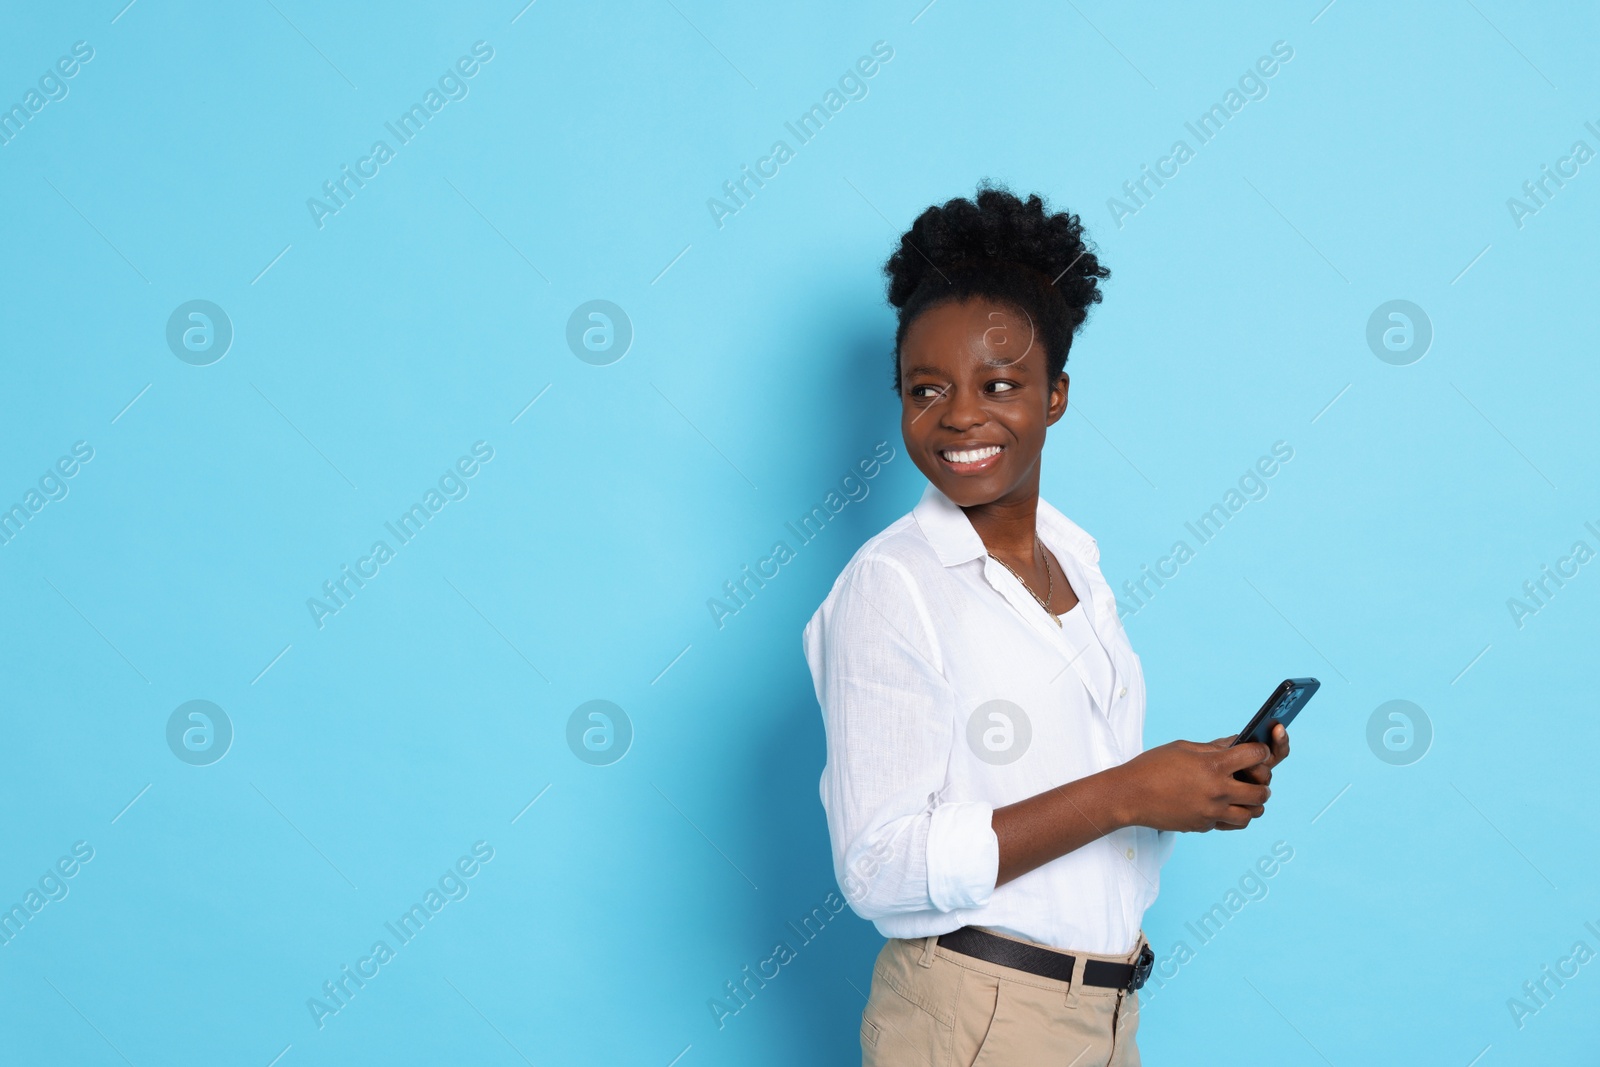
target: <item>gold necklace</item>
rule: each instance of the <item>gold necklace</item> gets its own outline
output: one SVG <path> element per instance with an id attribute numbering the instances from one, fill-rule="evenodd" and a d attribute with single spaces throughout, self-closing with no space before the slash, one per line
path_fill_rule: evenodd
<path id="1" fill-rule="evenodd" d="M 1049 564 L 1049 557 L 1045 553 L 1044 560 L 1047 572 L 1047 592 L 1045 598 L 1041 599 L 1038 595 L 1020 574 L 992 552 L 988 552 L 989 557 L 994 559 L 1009 571 L 1029 593 L 1046 611 L 1059 628 L 1063 625 L 1060 618 L 1049 607 L 1050 602 L 1053 598 L 1053 570 Z M 1034 548 L 1039 549 L 1039 540 L 1036 533 Z"/>

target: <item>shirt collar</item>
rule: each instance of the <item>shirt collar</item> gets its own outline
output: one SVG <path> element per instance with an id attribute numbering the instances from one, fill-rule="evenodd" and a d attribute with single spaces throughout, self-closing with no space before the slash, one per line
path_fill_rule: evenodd
<path id="1" fill-rule="evenodd" d="M 913 511 L 916 521 L 945 567 L 951 567 L 987 556 L 987 549 L 963 510 L 930 483 Z M 1095 540 L 1041 497 L 1038 502 L 1037 516 L 1042 535 L 1054 546 L 1061 545 L 1085 562 L 1098 563 L 1099 553 Z"/>

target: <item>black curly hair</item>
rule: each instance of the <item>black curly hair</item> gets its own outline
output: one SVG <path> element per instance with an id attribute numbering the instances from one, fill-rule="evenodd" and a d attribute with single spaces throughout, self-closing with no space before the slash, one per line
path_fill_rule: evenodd
<path id="1" fill-rule="evenodd" d="M 1086 319 L 1089 306 L 1103 299 L 1097 282 L 1111 275 L 1085 242 L 1080 217 L 1067 212 L 1050 213 L 1038 194 L 1022 200 L 1004 188 L 984 181 L 973 199 L 957 198 L 927 209 L 917 218 L 883 268 L 888 280 L 888 302 L 899 311 L 895 341 L 893 387 L 897 393 L 901 388 L 899 349 L 911 323 L 923 312 L 942 303 L 982 297 L 1013 307 L 1028 315 L 1044 344 L 1050 382 L 1063 371 L 1074 334 Z"/>

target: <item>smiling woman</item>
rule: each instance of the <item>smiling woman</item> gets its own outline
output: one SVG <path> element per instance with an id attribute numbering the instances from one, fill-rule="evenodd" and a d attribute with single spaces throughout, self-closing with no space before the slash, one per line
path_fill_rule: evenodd
<path id="1" fill-rule="evenodd" d="M 1140 928 L 1176 832 L 1242 828 L 1264 811 L 1272 767 L 1289 753 L 1281 724 L 1271 745 L 1176 741 L 1144 753 L 1145 686 L 1092 537 L 1038 495 L 1046 434 L 1068 408 L 1067 351 L 1109 273 L 1085 242 L 1079 218 L 996 188 L 980 188 L 975 200 L 955 199 L 922 213 L 887 263 L 889 303 L 899 310 L 894 375 L 906 452 L 930 482 L 919 505 L 859 549 L 805 628 L 804 646 L 825 723 L 827 759 L 820 782 L 839 884 L 850 882 L 849 904 L 888 938 L 875 967 L 860 1034 L 865 1065 L 1083 1062 L 1136 1066 L 1137 995 L 1155 958 Z"/>

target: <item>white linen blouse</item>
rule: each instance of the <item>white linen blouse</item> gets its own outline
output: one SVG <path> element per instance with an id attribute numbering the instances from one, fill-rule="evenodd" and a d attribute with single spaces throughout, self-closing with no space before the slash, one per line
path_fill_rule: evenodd
<path id="1" fill-rule="evenodd" d="M 1011 572 L 991 557 L 963 511 L 931 484 L 915 508 L 859 548 L 803 631 L 804 648 L 824 718 L 827 758 L 819 786 L 830 834 L 836 878 L 852 908 L 888 938 L 920 938 L 975 924 L 1068 951 L 1121 955 L 1136 947 L 1143 915 L 1158 894 L 1160 868 L 1172 850 L 1174 834 L 1143 827 L 1121 828 L 996 888 L 999 843 L 990 823 L 993 810 L 1125 762 L 1141 752 L 1146 691 L 1140 663 L 1117 616 L 1114 595 L 1100 572 L 1096 541 L 1042 498 L 1037 511 L 1038 535 L 1060 563 L 1081 604 L 1060 627 Z"/>

